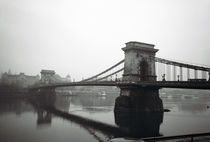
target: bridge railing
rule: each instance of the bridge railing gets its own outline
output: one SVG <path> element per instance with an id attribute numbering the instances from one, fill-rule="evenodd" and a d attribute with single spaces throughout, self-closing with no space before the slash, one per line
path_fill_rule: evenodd
<path id="1" fill-rule="evenodd" d="M 203 139 L 207 141 L 208 140 L 209 142 L 210 138 L 210 133 L 198 133 L 196 134 L 191 134 L 183 135 L 171 136 L 159 137 L 155 137 L 143 138 L 141 139 L 147 142 L 162 141 L 171 140 L 186 139 L 190 139 L 191 142 L 192 142 L 196 139 L 195 138 L 209 136 L 205 139 Z M 199 139 L 203 140 L 201 138 Z"/>

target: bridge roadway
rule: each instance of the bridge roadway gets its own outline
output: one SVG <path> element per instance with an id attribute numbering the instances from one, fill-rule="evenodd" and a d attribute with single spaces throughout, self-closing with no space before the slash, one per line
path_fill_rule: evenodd
<path id="1" fill-rule="evenodd" d="M 96 82 L 98 81 L 94 81 L 90 82 L 79 82 L 61 83 L 50 84 L 46 85 L 36 86 L 29 88 L 29 90 L 46 89 L 51 89 L 59 87 L 78 86 L 110 86 L 125 87 L 129 87 L 140 88 L 138 87 L 145 88 L 177 88 L 196 89 L 210 89 L 210 81 L 199 81 L 201 82 L 195 81 L 196 82 L 190 81 L 164 81 L 142 82 L 129 82 L 123 81 L 125 82 L 108 81 L 104 81 Z"/>

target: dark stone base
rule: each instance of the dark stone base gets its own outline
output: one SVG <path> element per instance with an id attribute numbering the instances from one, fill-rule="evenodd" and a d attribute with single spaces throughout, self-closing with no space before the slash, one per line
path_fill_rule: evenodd
<path id="1" fill-rule="evenodd" d="M 145 112 L 162 112 L 164 111 L 162 101 L 159 97 L 159 89 L 157 88 L 121 88 L 121 92 L 119 97 L 116 98 L 115 102 L 115 106 L 114 111 L 117 112 L 123 113 L 124 112 L 130 112 L 134 113 Z"/>
<path id="2" fill-rule="evenodd" d="M 37 107 L 46 107 L 50 108 L 55 106 L 54 105 L 56 98 L 56 94 L 54 89 L 40 89 L 42 90 L 31 92 L 27 95 L 29 96 L 28 99 L 31 104 Z"/>
<path id="3" fill-rule="evenodd" d="M 160 126 L 163 121 L 163 112 L 150 113 L 150 112 L 132 113 L 121 113 L 117 112 L 119 113 L 114 113 L 115 118 L 115 122 L 119 127 L 122 130 L 126 132 L 129 137 L 134 137 L 138 138 L 147 137 L 154 137 L 161 136 L 160 131 L 159 133 Z"/>

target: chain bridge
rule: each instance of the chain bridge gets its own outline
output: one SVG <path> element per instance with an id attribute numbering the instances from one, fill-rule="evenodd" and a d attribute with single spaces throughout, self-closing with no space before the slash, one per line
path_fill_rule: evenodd
<path id="1" fill-rule="evenodd" d="M 58 87 L 73 86 L 115 86 L 119 87 L 121 91 L 119 96 L 116 100 L 115 107 L 117 112 L 123 108 L 131 108 L 137 111 L 154 111 L 156 112 L 163 111 L 162 101 L 159 97 L 159 93 L 158 92 L 160 88 L 179 88 L 202 89 L 210 89 L 210 67 L 206 65 L 200 65 L 196 64 L 165 59 L 154 56 L 159 49 L 155 49 L 153 44 L 149 44 L 140 42 L 135 42 L 131 41 L 133 42 L 128 42 L 124 48 L 122 48 L 125 54 L 125 58 L 107 69 L 97 74 L 78 82 L 53 82 L 53 77 L 48 75 L 48 83 L 42 84 L 28 88 L 32 91 L 49 90 L 54 89 Z"/>

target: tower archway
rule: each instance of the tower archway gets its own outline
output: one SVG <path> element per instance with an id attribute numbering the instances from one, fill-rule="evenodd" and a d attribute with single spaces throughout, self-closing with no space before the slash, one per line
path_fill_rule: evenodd
<path id="1" fill-rule="evenodd" d="M 144 59 L 140 62 L 140 67 L 139 65 L 140 69 L 140 72 L 139 70 L 140 74 L 140 81 L 147 81 L 148 80 L 148 76 L 149 70 L 148 71 L 149 66 L 147 61 Z"/>

